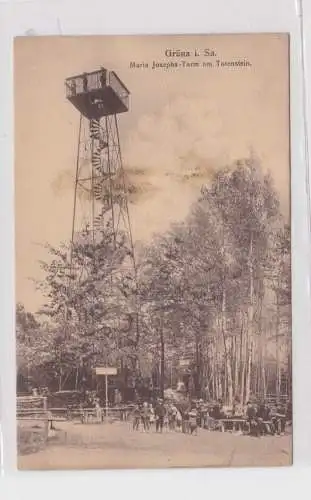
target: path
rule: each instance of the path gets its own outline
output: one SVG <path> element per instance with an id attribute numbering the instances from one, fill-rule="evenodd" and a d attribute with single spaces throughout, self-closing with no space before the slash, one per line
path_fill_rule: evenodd
<path id="1" fill-rule="evenodd" d="M 128 424 L 117 422 L 112 424 L 88 425 L 65 423 L 58 425 L 63 431 L 57 434 L 62 437 L 51 441 L 45 450 L 34 454 L 19 457 L 19 469 L 92 469 L 115 468 L 145 468 L 226 466 L 273 466 L 291 465 L 291 436 L 254 438 L 227 433 L 200 431 L 198 436 L 185 435 L 177 432 L 157 434 L 153 431 L 149 433 L 134 432 Z"/>

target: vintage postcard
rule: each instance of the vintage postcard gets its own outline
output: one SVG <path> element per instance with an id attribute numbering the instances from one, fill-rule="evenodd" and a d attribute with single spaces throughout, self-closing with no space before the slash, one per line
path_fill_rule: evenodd
<path id="1" fill-rule="evenodd" d="M 292 417 L 290 191 L 289 40 L 286 34 L 238 34 L 205 36 L 158 36 L 16 37 L 14 51 L 15 119 L 17 423 L 19 469 L 27 470 L 64 469 L 277 466 L 292 464 Z"/>

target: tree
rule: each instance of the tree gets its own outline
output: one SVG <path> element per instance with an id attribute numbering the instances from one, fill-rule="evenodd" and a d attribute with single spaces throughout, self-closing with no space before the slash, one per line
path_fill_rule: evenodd
<path id="1" fill-rule="evenodd" d="M 134 323 L 135 309 L 135 301 L 132 296 L 136 294 L 134 275 L 127 268 L 126 263 L 129 253 L 125 240 L 120 232 L 117 243 L 113 238 L 112 234 L 109 230 L 93 235 L 87 229 L 75 239 L 75 243 L 70 246 L 63 245 L 57 249 L 47 244 L 47 249 L 51 257 L 50 262 L 40 262 L 45 275 L 45 280 L 38 283 L 39 288 L 48 300 L 39 313 L 47 317 L 57 332 L 56 338 L 59 379 L 60 388 L 65 375 L 68 379 L 68 373 L 73 370 L 79 371 L 79 367 L 86 367 L 89 371 L 95 366 L 102 363 L 124 366 L 131 358 L 133 365 L 136 358 L 135 348 L 136 332 Z"/>
<path id="2" fill-rule="evenodd" d="M 169 302 L 169 315 L 166 311 L 165 325 L 167 333 L 165 343 L 176 350 L 177 356 L 181 355 L 177 344 L 188 345 L 194 354 L 195 375 L 198 392 L 213 379 L 213 391 L 232 403 L 234 394 L 244 401 L 250 397 L 251 390 L 255 390 L 258 384 L 253 375 L 263 355 L 257 352 L 262 341 L 263 331 L 262 324 L 270 299 L 267 295 L 267 270 L 272 254 L 271 241 L 277 227 L 284 225 L 279 210 L 279 202 L 270 176 L 263 174 L 257 160 L 252 158 L 235 163 L 234 167 L 216 173 L 210 185 L 203 188 L 201 198 L 193 207 L 185 222 L 173 226 L 168 233 L 155 238 L 143 257 L 139 287 L 142 294 L 142 301 L 153 305 L 145 307 L 146 312 L 154 311 L 156 303 L 159 309 Z M 210 363 L 214 367 L 206 370 L 206 363 Z M 202 381 L 203 370 L 208 381 Z"/>
<path id="3" fill-rule="evenodd" d="M 263 173 L 259 161 L 252 157 L 215 173 L 209 184 L 203 187 L 200 198 L 193 205 L 184 221 L 172 225 L 167 232 L 155 236 L 150 244 L 141 246 L 136 268 L 129 271 L 127 260 L 130 256 L 126 242 L 121 233 L 116 243 L 108 230 L 94 236 L 85 230 L 72 246 L 47 247 L 51 257 L 50 262 L 41 264 L 46 278 L 38 286 L 48 299 L 41 312 L 50 320 L 43 329 L 46 346 L 42 352 L 50 353 L 44 364 L 56 377 L 60 388 L 70 379 L 75 372 L 76 386 L 84 373 L 90 373 L 94 365 L 106 363 L 119 367 L 119 387 L 135 389 L 139 393 L 146 393 L 151 381 L 162 394 L 166 385 L 182 376 L 178 361 L 184 358 L 189 360 L 189 395 L 200 397 L 206 393 L 210 399 L 222 398 L 231 405 L 236 396 L 243 403 L 256 393 L 266 394 L 272 378 L 279 393 L 282 388 L 282 368 L 277 368 L 271 376 L 271 342 L 277 343 L 275 366 L 281 366 L 278 359 L 280 349 L 285 346 L 290 357 L 290 231 L 280 214 L 279 201 L 270 176 Z M 33 330 L 42 331 L 42 325 L 33 325 Z M 22 349 L 28 346 L 23 332 Z"/>

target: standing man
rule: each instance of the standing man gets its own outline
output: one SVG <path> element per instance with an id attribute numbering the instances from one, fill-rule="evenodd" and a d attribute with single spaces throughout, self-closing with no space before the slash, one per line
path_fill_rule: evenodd
<path id="1" fill-rule="evenodd" d="M 144 402 L 142 407 L 141 414 L 141 419 L 143 426 L 144 432 L 149 431 L 150 425 L 150 413 L 149 406 L 148 402 Z"/>
<path id="2" fill-rule="evenodd" d="M 280 402 L 282 401 L 278 401 L 277 404 L 276 412 L 277 424 L 278 433 L 281 435 L 283 435 L 285 434 L 286 422 L 286 410 L 285 405 Z"/>
<path id="3" fill-rule="evenodd" d="M 74 81 L 76 80 L 72 81 L 71 86 L 71 90 L 72 96 L 76 96 L 77 93 L 76 88 L 76 81 Z"/>
<path id="4" fill-rule="evenodd" d="M 102 412 L 100 404 L 100 402 L 99 398 L 97 398 L 95 399 L 95 403 L 96 419 L 97 423 L 101 423 L 103 419 L 102 416 Z"/>
<path id="5" fill-rule="evenodd" d="M 134 407 L 132 415 L 133 417 L 133 429 L 134 431 L 138 431 L 141 418 L 141 410 L 138 403 L 136 403 Z"/>
<path id="6" fill-rule="evenodd" d="M 84 72 L 82 81 L 83 85 L 83 92 L 87 92 L 88 90 L 88 78 L 86 72 L 85 74 Z"/>
<path id="7" fill-rule="evenodd" d="M 165 413 L 165 408 L 162 399 L 159 399 L 155 409 L 156 425 L 156 431 L 157 433 L 160 429 L 161 434 L 163 432 L 163 428 Z"/>
<path id="8" fill-rule="evenodd" d="M 155 414 L 154 410 L 153 405 L 151 402 L 149 405 L 149 427 L 151 427 L 155 420 Z"/>
<path id="9" fill-rule="evenodd" d="M 190 403 L 188 400 L 184 400 L 179 406 L 179 408 L 178 408 L 181 415 L 182 420 L 181 425 L 182 429 L 182 433 L 186 433 L 188 432 L 189 416 L 190 407 Z"/>
<path id="10" fill-rule="evenodd" d="M 259 428 L 257 420 L 257 410 L 255 406 L 252 402 L 248 401 L 247 404 L 246 414 L 249 427 L 249 434 L 253 436 L 259 436 Z"/>
<path id="11" fill-rule="evenodd" d="M 192 436 L 192 434 L 196 434 L 197 436 L 198 430 L 198 412 L 197 407 L 193 407 L 189 413 L 189 426 L 188 433 L 189 431 Z"/>
<path id="12" fill-rule="evenodd" d="M 105 68 L 101 67 L 100 78 L 100 84 L 103 89 L 106 85 L 107 74 L 107 70 Z"/>

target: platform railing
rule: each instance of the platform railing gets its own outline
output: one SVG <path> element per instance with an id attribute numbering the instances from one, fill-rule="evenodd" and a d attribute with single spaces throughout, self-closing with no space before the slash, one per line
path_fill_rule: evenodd
<path id="1" fill-rule="evenodd" d="M 109 84 L 110 86 L 120 99 L 127 108 L 129 104 L 129 93 L 125 86 L 123 85 L 121 81 L 114 72 L 110 72 L 109 77 Z"/>

